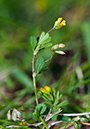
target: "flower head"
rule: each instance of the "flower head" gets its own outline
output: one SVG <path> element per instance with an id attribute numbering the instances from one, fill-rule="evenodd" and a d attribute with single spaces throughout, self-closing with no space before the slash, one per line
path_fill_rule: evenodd
<path id="1" fill-rule="evenodd" d="M 54 25 L 55 30 L 56 29 L 59 29 L 64 26 L 66 25 L 66 21 L 64 20 L 61 19 L 63 18 L 58 18 Z"/>
<path id="2" fill-rule="evenodd" d="M 46 86 L 45 85 L 45 90 L 48 92 L 50 92 L 50 87 Z"/>
<path id="3" fill-rule="evenodd" d="M 51 88 L 47 86 L 43 87 L 46 89 L 40 88 L 40 91 L 43 93 L 49 93 L 51 89 L 49 89 Z"/>
<path id="4" fill-rule="evenodd" d="M 45 89 L 41 88 L 40 87 L 40 91 L 44 93 L 45 91 Z"/>
<path id="5" fill-rule="evenodd" d="M 20 122 L 19 125 L 27 125 L 23 122 Z"/>

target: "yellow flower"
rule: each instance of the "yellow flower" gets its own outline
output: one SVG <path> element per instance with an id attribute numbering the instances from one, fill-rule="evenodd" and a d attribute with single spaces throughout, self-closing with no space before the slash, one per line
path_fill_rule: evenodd
<path id="1" fill-rule="evenodd" d="M 59 29 L 64 26 L 66 25 L 66 21 L 64 19 L 62 22 L 62 18 L 58 18 L 54 25 L 55 30 L 56 29 Z"/>
<path id="2" fill-rule="evenodd" d="M 41 88 L 40 87 L 40 91 L 44 93 L 45 91 L 45 89 Z"/>
<path id="3" fill-rule="evenodd" d="M 45 85 L 45 90 L 48 92 L 50 92 L 50 87 L 46 86 Z"/>
<path id="4" fill-rule="evenodd" d="M 50 91 L 50 87 L 46 86 L 44 88 L 46 89 L 40 88 L 40 91 L 44 93 L 49 93 Z"/>
<path id="5" fill-rule="evenodd" d="M 19 125 L 27 125 L 23 122 L 20 122 Z"/>

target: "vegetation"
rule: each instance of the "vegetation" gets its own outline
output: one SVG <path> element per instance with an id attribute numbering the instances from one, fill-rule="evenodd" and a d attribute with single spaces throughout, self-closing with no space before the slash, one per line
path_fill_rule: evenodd
<path id="1" fill-rule="evenodd" d="M 9 128 L 33 128 L 47 128 L 45 129 L 52 128 L 70 128 L 68 127 L 73 126 L 77 129 L 89 126 L 90 116 L 90 99 L 89 101 L 90 93 L 90 41 L 89 34 L 90 36 L 89 14 L 90 8 L 89 10 L 90 2 L 83 0 L 73 0 L 68 1 L 64 0 L 63 1 L 55 0 L 56 1 L 46 0 L 23 1 L 18 1 L 12 0 L 13 1 L 0 0 L 0 7 L 1 8 L 0 15 L 0 42 L 1 46 L 0 53 L 0 93 L 0 129 Z M 62 15 L 65 20 L 62 20 Z"/>

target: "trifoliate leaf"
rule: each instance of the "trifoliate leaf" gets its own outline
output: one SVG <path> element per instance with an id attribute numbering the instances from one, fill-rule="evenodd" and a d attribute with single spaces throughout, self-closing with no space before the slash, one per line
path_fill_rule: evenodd
<path id="1" fill-rule="evenodd" d="M 46 106 L 45 104 L 41 103 L 42 104 L 38 104 L 36 107 L 36 113 L 38 109 L 40 115 L 41 115 L 45 112 L 47 107 Z"/>
<path id="2" fill-rule="evenodd" d="M 36 68 L 37 72 L 40 72 L 44 66 L 45 62 L 43 57 L 39 57 L 36 61 Z"/>
<path id="3" fill-rule="evenodd" d="M 34 50 L 37 44 L 37 40 L 35 36 L 31 36 L 29 40 L 31 45 Z"/>
<path id="4" fill-rule="evenodd" d="M 45 46 L 45 44 L 50 42 L 51 40 L 51 36 L 50 38 L 49 33 L 44 34 L 46 33 L 44 32 L 42 32 L 39 39 L 39 43 L 37 44 L 42 45 L 42 48 L 44 44 Z"/>

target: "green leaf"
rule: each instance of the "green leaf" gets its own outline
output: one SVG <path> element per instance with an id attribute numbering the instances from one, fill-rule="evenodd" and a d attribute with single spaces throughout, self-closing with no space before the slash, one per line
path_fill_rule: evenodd
<path id="1" fill-rule="evenodd" d="M 86 112 L 90 112 L 90 102 L 89 100 L 88 106 Z"/>
<path id="2" fill-rule="evenodd" d="M 36 113 L 33 113 L 31 116 L 33 120 L 38 121 L 39 119 L 39 118 Z"/>
<path id="3" fill-rule="evenodd" d="M 51 101 L 54 102 L 54 99 L 52 95 L 50 94 L 49 94 Z"/>
<path id="4" fill-rule="evenodd" d="M 51 107 L 52 106 L 52 102 L 50 101 L 46 101 L 44 102 L 45 104 L 46 105 Z"/>
<path id="5" fill-rule="evenodd" d="M 59 102 L 62 96 L 62 95 L 63 94 L 59 95 L 59 91 L 58 91 L 56 96 L 55 99 L 54 105 L 57 105 Z"/>
<path id="6" fill-rule="evenodd" d="M 56 91 L 52 86 L 51 91 L 51 93 L 55 99 Z"/>
<path id="7" fill-rule="evenodd" d="M 66 122 L 70 122 L 71 120 L 71 118 L 67 116 L 63 116 L 62 119 L 62 121 Z"/>
<path id="8" fill-rule="evenodd" d="M 48 100 L 49 100 L 49 97 L 45 94 L 40 91 L 38 93 L 43 99 Z"/>
<path id="9" fill-rule="evenodd" d="M 44 32 L 42 32 L 39 39 L 39 43 L 38 44 L 43 46 L 44 45 L 49 42 L 51 41 L 51 36 L 50 38 L 49 33 L 44 34 L 46 33 Z"/>
<path id="10" fill-rule="evenodd" d="M 36 110 L 35 110 L 37 114 L 37 110 L 38 110 L 40 115 L 41 115 L 46 111 L 46 107 L 47 108 L 45 104 L 41 103 L 42 104 L 38 104 L 36 107 Z"/>
<path id="11" fill-rule="evenodd" d="M 53 121 L 57 120 L 57 118 L 58 114 L 57 114 L 53 116 L 52 119 Z M 52 113 L 54 114 L 55 113 L 58 111 L 56 108 L 54 108 Z"/>
<path id="12" fill-rule="evenodd" d="M 45 36 L 45 32 L 42 32 L 39 39 L 40 40 Z"/>
<path id="13" fill-rule="evenodd" d="M 36 68 L 37 72 L 40 72 L 44 66 L 45 62 L 43 57 L 39 57 L 36 61 Z"/>
<path id="14" fill-rule="evenodd" d="M 86 122 L 89 121 L 85 118 L 83 116 L 80 120 L 80 122 Z"/>
<path id="15" fill-rule="evenodd" d="M 84 42 L 86 51 L 88 60 L 90 61 L 90 24 L 87 22 L 85 22 L 81 25 L 82 29 L 83 38 Z"/>
<path id="16" fill-rule="evenodd" d="M 56 91 L 52 86 L 51 90 L 52 94 L 55 93 L 56 93 Z"/>
<path id="17" fill-rule="evenodd" d="M 31 36 L 29 40 L 31 45 L 34 50 L 37 44 L 37 40 L 35 36 Z"/>
<path id="18" fill-rule="evenodd" d="M 46 48 L 52 46 L 52 43 L 47 43 L 49 44 L 46 44 L 42 47 Z"/>
<path id="19" fill-rule="evenodd" d="M 46 65 L 39 73 L 39 74 L 43 73 L 48 70 L 48 67 Z"/>
<path id="20" fill-rule="evenodd" d="M 59 101 L 62 97 L 62 93 L 58 98 Z"/>
<path id="21" fill-rule="evenodd" d="M 64 100 L 64 101 L 57 105 L 57 107 L 61 108 L 66 106 L 69 102 L 66 100 Z"/>
<path id="22" fill-rule="evenodd" d="M 78 125 L 75 121 L 73 122 L 75 129 L 78 129 Z"/>

